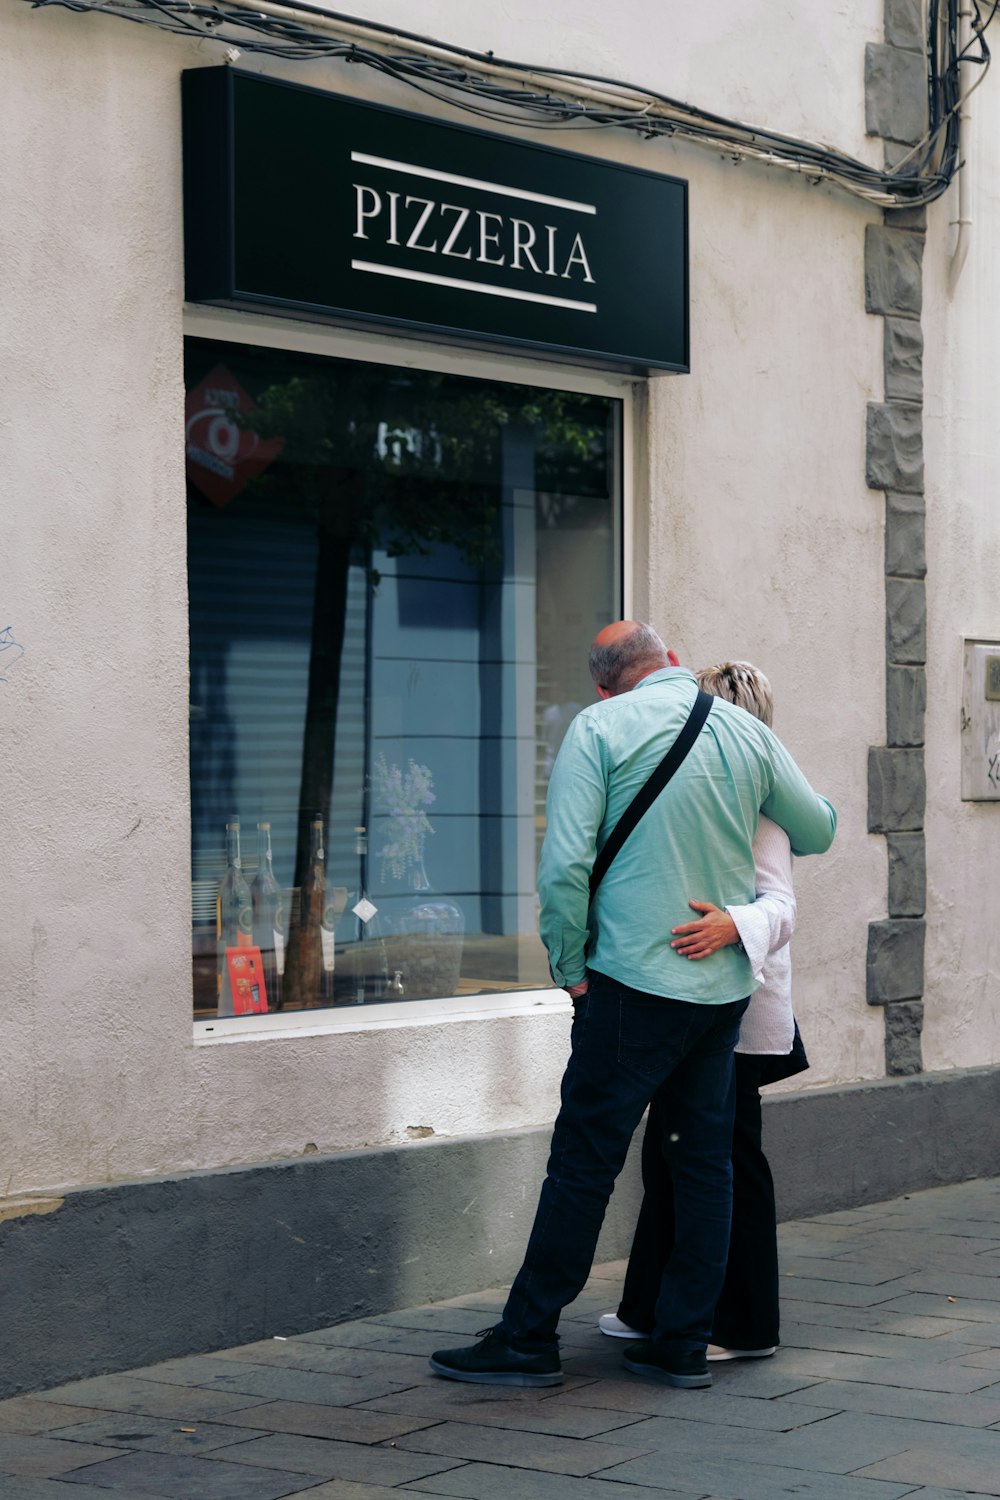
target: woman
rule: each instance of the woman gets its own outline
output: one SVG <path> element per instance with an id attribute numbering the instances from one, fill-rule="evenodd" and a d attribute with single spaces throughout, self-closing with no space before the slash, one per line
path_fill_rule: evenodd
<path id="1" fill-rule="evenodd" d="M 761 1143 L 761 1086 L 807 1067 L 792 1013 L 789 941 L 796 915 L 788 836 L 776 824 L 761 816 L 753 843 L 756 900 L 748 905 L 719 908 L 708 902 L 691 900 L 690 906 L 702 914 L 698 920 L 673 929 L 673 947 L 692 961 L 701 961 L 726 944 L 741 944 L 760 983 L 745 1014 L 735 1058 L 736 1102 L 733 1149 L 733 1216 L 726 1279 L 716 1310 L 707 1358 L 715 1361 L 767 1357 L 777 1350 L 779 1327 L 777 1234 L 773 1180 Z M 609 1337 L 644 1339 L 651 1334 L 662 1272 L 674 1245 L 674 1210 L 670 1163 L 658 1147 L 665 1130 L 658 1116 L 668 1105 L 658 1094 L 651 1105 L 642 1150 L 643 1199 L 618 1312 L 601 1315 L 598 1327 Z M 770 686 L 764 674 L 746 662 L 728 662 L 696 674 L 703 690 L 738 704 L 770 726 L 774 707 Z"/>

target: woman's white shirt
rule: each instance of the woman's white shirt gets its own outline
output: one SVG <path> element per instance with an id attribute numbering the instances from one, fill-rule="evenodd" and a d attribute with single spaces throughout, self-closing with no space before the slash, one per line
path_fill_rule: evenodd
<path id="1" fill-rule="evenodd" d="M 794 1031 L 791 996 L 791 962 L 789 941 L 795 926 L 796 906 L 792 878 L 792 856 L 788 836 L 776 823 L 761 815 L 753 845 L 756 899 L 752 904 L 726 907 L 734 922 L 755 978 L 761 981 L 743 1017 L 737 1051 L 741 1053 L 786 1055 L 791 1051 Z"/>

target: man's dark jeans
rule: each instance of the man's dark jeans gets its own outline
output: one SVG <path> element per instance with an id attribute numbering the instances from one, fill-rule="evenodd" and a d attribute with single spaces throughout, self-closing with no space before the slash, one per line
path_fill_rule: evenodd
<path id="1" fill-rule="evenodd" d="M 656 1337 L 683 1351 L 704 1348 L 709 1339 L 714 1308 L 725 1275 L 732 1199 L 731 1150 L 734 1105 L 733 1052 L 747 999 L 714 1006 L 667 999 L 631 989 L 604 975 L 591 972 L 589 992 L 575 1004 L 571 1055 L 562 1083 L 562 1105 L 554 1129 L 551 1152 L 525 1260 L 513 1284 L 501 1322 L 510 1337 L 553 1341 L 561 1309 L 578 1295 L 589 1275 L 605 1211 L 632 1137 L 647 1105 L 661 1088 L 663 1130 L 669 1141 L 677 1220 L 675 1246 L 665 1269 L 656 1308 Z"/>

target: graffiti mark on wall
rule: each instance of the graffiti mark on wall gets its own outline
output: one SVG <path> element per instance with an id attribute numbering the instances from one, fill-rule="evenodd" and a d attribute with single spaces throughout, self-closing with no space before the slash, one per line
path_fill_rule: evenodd
<path id="1" fill-rule="evenodd" d="M 0 684 L 7 681 L 7 673 L 24 654 L 25 648 L 13 638 L 13 626 L 0 627 Z"/>

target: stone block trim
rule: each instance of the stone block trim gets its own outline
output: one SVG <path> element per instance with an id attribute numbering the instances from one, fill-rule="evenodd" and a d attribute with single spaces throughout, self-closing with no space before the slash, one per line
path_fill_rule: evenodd
<path id="1" fill-rule="evenodd" d="M 922 666 L 887 666 L 886 696 L 887 738 L 889 747 L 910 747 L 924 745 L 924 725 L 926 709 L 926 674 Z"/>
<path id="2" fill-rule="evenodd" d="M 923 395 L 922 367 L 923 337 L 920 323 L 915 319 L 886 315 L 884 327 L 884 393 L 887 400 L 920 403 Z"/>
<path id="3" fill-rule="evenodd" d="M 901 403 L 872 403 L 867 408 L 866 481 L 871 489 L 909 494 L 924 494 L 924 478 L 922 412 L 919 406 Z"/>
<path id="4" fill-rule="evenodd" d="M 891 1077 L 910 1076 L 922 1073 L 921 1037 L 924 1007 L 922 1001 L 916 1000 L 887 1005 L 884 1012 L 885 1028 L 885 1052 L 886 1074 Z"/>
<path id="5" fill-rule="evenodd" d="M 925 230 L 927 223 L 927 213 L 926 206 L 885 209 L 884 214 L 884 220 L 887 227 L 892 228 L 905 228 Z M 897 147 L 901 157 L 905 154 L 904 147 Z"/>
<path id="6" fill-rule="evenodd" d="M 923 53 L 886 44 L 867 44 L 865 54 L 865 105 L 867 133 L 890 141 L 912 145 L 922 138 L 927 128 L 926 71 Z"/>
<path id="7" fill-rule="evenodd" d="M 925 582 L 921 579 L 893 578 L 886 579 L 886 630 L 887 658 L 890 663 L 922 665 L 926 662 L 926 639 L 927 619 Z"/>
<path id="8" fill-rule="evenodd" d="M 888 862 L 888 905 L 890 917 L 920 917 L 924 915 L 926 904 L 926 853 L 925 838 L 922 832 L 892 833 L 887 836 Z"/>
<path id="9" fill-rule="evenodd" d="M 885 575 L 889 577 L 922 579 L 926 575 L 925 506 L 923 497 L 888 494 L 886 498 L 885 531 Z"/>
<path id="10" fill-rule="evenodd" d="M 870 923 L 868 932 L 867 977 L 866 993 L 869 1006 L 890 1005 L 898 1001 L 919 999 L 923 994 L 924 972 L 924 948 L 926 924 L 920 919 L 890 919 Z"/>
<path id="11" fill-rule="evenodd" d="M 912 156 L 912 146 L 886 141 L 884 145 L 884 166 L 886 171 L 893 172 L 903 165 L 908 164 Z"/>
<path id="12" fill-rule="evenodd" d="M 874 833 L 917 832 L 923 828 L 926 799 L 926 777 L 922 748 L 870 747 L 868 763 L 868 831 Z"/>
<path id="13" fill-rule="evenodd" d="M 922 308 L 922 261 L 924 238 L 923 231 L 879 225 L 867 225 L 865 242 L 865 286 L 866 310 L 871 313 L 906 316 L 919 319 Z"/>
<path id="14" fill-rule="evenodd" d="M 924 0 L 885 0 L 883 29 L 885 42 L 891 46 L 923 52 L 926 34 L 924 19 Z"/>
<path id="15" fill-rule="evenodd" d="M 868 765 L 868 831 L 887 835 L 889 919 L 869 924 L 867 955 L 867 1002 L 884 1007 L 885 1068 L 891 1078 L 921 1073 L 921 1053 L 926 855 L 923 827 L 926 799 L 926 775 L 923 749 L 927 703 L 926 654 L 927 629 L 923 427 L 922 263 L 927 214 L 924 207 L 885 210 L 883 223 L 865 228 L 864 289 L 866 311 L 883 317 L 883 401 L 868 404 L 865 481 L 885 494 L 886 664 L 886 746 L 870 747 Z M 925 132 L 927 119 L 925 0 L 883 0 L 883 43 L 865 48 L 866 128 L 882 137 L 886 169 L 896 171 Z"/>

